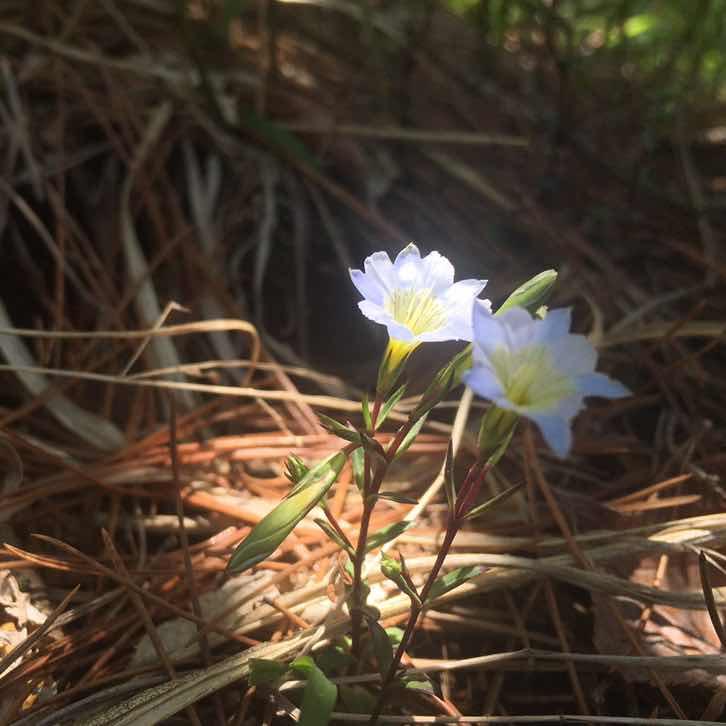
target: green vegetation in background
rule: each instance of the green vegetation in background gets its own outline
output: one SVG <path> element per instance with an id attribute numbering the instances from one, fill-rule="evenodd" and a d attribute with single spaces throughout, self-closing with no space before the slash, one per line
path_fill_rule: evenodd
<path id="1" fill-rule="evenodd" d="M 547 42 L 582 83 L 598 68 L 609 67 L 649 88 L 649 100 L 661 104 L 666 113 L 673 110 L 674 103 L 719 101 L 726 97 L 724 80 L 726 75 L 726 0 L 562 0 L 550 2 L 543 0 L 446 0 L 448 7 L 481 29 L 483 41 L 495 47 L 530 46 Z"/>

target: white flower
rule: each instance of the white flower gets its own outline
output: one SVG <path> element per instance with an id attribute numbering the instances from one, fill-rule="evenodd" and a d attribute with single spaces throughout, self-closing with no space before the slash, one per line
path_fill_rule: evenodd
<path id="1" fill-rule="evenodd" d="M 597 355 L 593 347 L 584 336 L 569 333 L 571 315 L 569 309 L 551 310 L 543 320 L 533 318 L 523 308 L 513 308 L 496 317 L 476 305 L 473 315 L 474 340 L 473 351 L 473 367 L 463 376 L 466 383 L 479 395 L 490 400 L 500 408 L 513 411 L 536 422 L 547 443 L 561 457 L 566 456 L 571 446 L 571 420 L 582 409 L 584 396 L 615 398 L 631 395 L 626 387 L 605 375 L 594 371 Z"/>
<path id="2" fill-rule="evenodd" d="M 358 305 L 366 317 L 387 327 L 391 339 L 413 347 L 422 342 L 457 340 L 472 341 L 472 313 L 474 301 L 487 283 L 483 280 L 465 280 L 454 283 L 454 269 L 448 259 L 433 251 L 423 258 L 415 244 L 410 244 L 397 255 L 393 263 L 386 252 L 377 252 L 365 259 L 364 271 L 351 269 L 350 274 L 353 283 L 364 298 Z"/>

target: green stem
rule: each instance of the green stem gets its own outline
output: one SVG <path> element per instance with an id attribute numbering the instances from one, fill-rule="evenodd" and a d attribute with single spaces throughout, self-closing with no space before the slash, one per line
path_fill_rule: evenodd
<path id="1" fill-rule="evenodd" d="M 350 613 L 351 619 L 351 653 L 358 662 L 361 655 L 362 624 L 363 604 L 362 599 L 363 568 L 367 551 L 368 532 L 372 515 L 376 502 L 376 497 L 389 466 L 407 434 L 415 423 L 416 419 L 409 418 L 399 430 L 395 436 L 386 453 L 386 459 L 377 469 L 375 476 L 371 482 L 370 458 L 366 451 L 364 458 L 363 509 L 353 565 L 353 578 Z M 372 421 L 371 434 L 375 433 L 376 424 L 382 401 L 376 396 L 371 417 Z"/>

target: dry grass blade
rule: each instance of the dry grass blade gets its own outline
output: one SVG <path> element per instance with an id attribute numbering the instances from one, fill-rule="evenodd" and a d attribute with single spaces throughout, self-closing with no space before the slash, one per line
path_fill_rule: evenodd
<path id="1" fill-rule="evenodd" d="M 0 648 L 21 661 L 3 676 L 0 720 L 52 726 L 58 721 L 141 724 L 191 716 L 203 723 L 280 723 L 296 711 L 246 683 L 251 657 L 317 656 L 348 633 L 340 552 L 311 521 L 304 521 L 273 555 L 239 580 L 222 575 L 232 550 L 290 489 L 284 474 L 290 452 L 309 466 L 342 446 L 320 426 L 319 409 L 360 424 L 362 391 L 370 389 L 386 333 L 361 319 L 348 272 L 377 249 L 393 255 L 410 241 L 448 256 L 459 279 L 490 278 L 484 294 L 496 304 L 519 284 L 544 268 L 556 267 L 560 278 L 550 304 L 572 307 L 573 330 L 588 331 L 599 352 L 598 369 L 627 384 L 636 395 L 610 404 L 594 401 L 574 420 L 572 457 L 552 458 L 538 435 L 516 440 L 488 483 L 490 497 L 528 480 L 531 498 L 516 497 L 462 530 L 445 567 L 478 567 L 482 573 L 437 600 L 411 650 L 415 663 L 431 674 L 455 671 L 439 699 L 397 698 L 383 723 L 672 723 L 669 719 L 635 718 L 658 710 L 717 721 L 723 713 L 725 588 L 715 570 L 726 548 L 725 365 L 726 268 L 719 256 L 726 147 L 715 135 L 723 76 L 710 45 L 723 29 L 717 2 L 690 14 L 671 1 L 663 14 L 632 3 L 351 2 L 347 0 L 208 1 L 116 0 L 5 0 L 0 11 L 3 153 L 1 167 L 0 421 L 7 447 L 0 508 Z M 478 418 L 488 405 L 466 390 L 432 412 L 421 435 L 391 470 L 391 497 L 377 503 L 374 530 L 404 520 L 414 523 L 395 543 L 417 583 L 431 568 L 442 539 L 441 463 L 451 436 L 458 477 L 476 452 Z M 409 366 L 409 388 L 378 437 L 385 447 L 453 346 L 421 346 Z M 330 516 L 353 542 L 363 513 L 352 472 L 346 469 L 330 495 Z M 411 606 L 382 576 L 373 553 L 369 565 L 370 602 L 395 626 Z M 648 45 L 683 32 L 706 45 L 690 56 L 686 40 L 659 46 L 663 59 L 645 73 Z M 80 580 L 73 604 L 52 621 L 46 617 Z M 177 300 L 196 322 L 168 325 Z M 336 680 L 375 691 L 372 673 Z M 711 86 L 704 96 L 698 78 L 707 65 Z M 338 723 L 367 720 L 359 714 L 338 714 Z M 671 75 L 690 92 L 678 96 Z"/>

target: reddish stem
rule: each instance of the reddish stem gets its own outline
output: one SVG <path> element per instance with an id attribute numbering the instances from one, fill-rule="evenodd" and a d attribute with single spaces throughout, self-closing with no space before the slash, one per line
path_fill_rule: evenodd
<path id="1" fill-rule="evenodd" d="M 450 513 L 444 538 L 433 566 L 419 595 L 421 606 L 412 603 L 411 612 L 401 640 L 382 683 L 382 689 L 369 721 L 369 726 L 375 726 L 386 702 L 390 686 L 394 679 L 404 654 L 412 638 L 420 616 L 426 605 L 426 601 L 450 550 L 454 539 L 465 520 L 465 516 L 472 508 L 489 469 L 485 462 L 476 462 L 470 469 L 460 491 L 454 512 Z"/>

